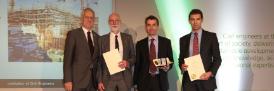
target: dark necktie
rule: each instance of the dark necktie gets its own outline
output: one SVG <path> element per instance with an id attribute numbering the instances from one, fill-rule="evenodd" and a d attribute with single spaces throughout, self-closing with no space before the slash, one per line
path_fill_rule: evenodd
<path id="1" fill-rule="evenodd" d="M 199 54 L 199 48 L 198 37 L 198 33 L 195 32 L 194 34 L 193 47 L 193 55 L 195 55 Z"/>
<path id="2" fill-rule="evenodd" d="M 118 37 L 119 36 L 115 35 L 115 49 L 116 49 L 120 50 L 119 49 Z"/>
<path id="3" fill-rule="evenodd" d="M 93 55 L 94 51 L 94 49 L 93 42 L 91 38 L 91 34 L 90 33 L 92 32 L 87 32 L 88 39 L 88 43 L 91 55 Z"/>
<path id="4" fill-rule="evenodd" d="M 149 56 L 150 60 L 150 65 L 149 69 L 151 73 L 155 73 L 157 70 L 156 66 L 154 65 L 153 60 L 154 59 L 156 58 L 156 52 L 154 43 L 154 39 L 151 39 L 150 48 L 150 54 L 149 52 L 150 58 Z"/>

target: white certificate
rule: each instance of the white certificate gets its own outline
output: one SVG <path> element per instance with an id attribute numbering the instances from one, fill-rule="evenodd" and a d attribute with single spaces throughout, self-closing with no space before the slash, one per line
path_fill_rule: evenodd
<path id="1" fill-rule="evenodd" d="M 103 56 L 104 58 L 109 71 L 110 75 L 113 75 L 114 74 L 125 70 L 125 68 L 120 68 L 119 66 L 119 62 L 123 61 L 122 60 L 120 53 L 119 53 L 118 49 L 113 49 L 115 50 L 112 50 L 108 52 L 103 53 Z"/>
<path id="2" fill-rule="evenodd" d="M 204 67 L 202 61 L 200 54 L 193 56 L 183 59 L 185 60 L 185 64 L 189 66 L 188 67 L 187 70 L 191 81 L 197 80 L 201 78 L 199 77 L 204 73 L 205 73 Z"/>

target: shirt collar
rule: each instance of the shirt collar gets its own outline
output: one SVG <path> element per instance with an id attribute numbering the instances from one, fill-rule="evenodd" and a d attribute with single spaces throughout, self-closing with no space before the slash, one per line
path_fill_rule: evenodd
<path id="1" fill-rule="evenodd" d="M 93 30 L 89 30 L 83 27 L 82 28 L 85 33 L 90 32 Z"/>
<path id="2" fill-rule="evenodd" d="M 193 30 L 192 33 L 194 34 L 196 32 L 199 34 L 202 32 L 202 29 L 198 29 L 200 30 L 194 32 Z"/>
<path id="3" fill-rule="evenodd" d="M 158 35 L 153 35 L 155 36 L 148 36 L 149 42 L 152 38 L 153 39 L 156 41 L 158 40 Z"/>
<path id="4" fill-rule="evenodd" d="M 202 29 L 198 29 L 200 30 L 193 32 L 195 31 L 192 31 L 192 35 L 194 35 L 195 32 L 199 34 L 197 35 L 200 36 L 202 32 Z"/>
<path id="5" fill-rule="evenodd" d="M 120 32 L 119 32 L 116 34 L 115 34 L 112 32 L 110 32 L 110 36 L 114 36 L 113 37 L 117 35 L 119 37 L 120 36 Z"/>

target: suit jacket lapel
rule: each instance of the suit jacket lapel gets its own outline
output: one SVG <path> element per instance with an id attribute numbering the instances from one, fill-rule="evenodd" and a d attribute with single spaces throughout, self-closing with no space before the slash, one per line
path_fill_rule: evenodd
<path id="1" fill-rule="evenodd" d="M 144 42 L 144 51 L 146 52 L 144 52 L 147 57 L 148 62 L 148 64 L 150 60 L 149 59 L 149 47 L 148 49 L 149 46 L 148 41 L 148 37 L 147 37 Z"/>
<path id="2" fill-rule="evenodd" d="M 98 49 L 98 38 L 94 31 L 92 31 L 93 38 L 93 42 L 94 46 L 93 44 L 94 48 L 94 52 L 92 56 L 93 58 L 97 56 L 95 56 L 97 53 L 96 49 L 97 51 Z"/>
<path id="3" fill-rule="evenodd" d="M 86 38 L 85 33 L 81 27 L 79 30 L 79 35 L 81 39 L 79 41 L 83 42 L 84 46 L 85 46 L 85 49 L 89 50 L 89 49 L 88 42 Z M 90 51 L 87 52 L 90 54 L 91 54 Z"/>
<path id="4" fill-rule="evenodd" d="M 110 51 L 110 34 L 111 33 L 107 34 L 107 36 L 106 40 L 102 40 L 105 41 L 106 45 L 106 47 L 109 47 L 107 48 L 106 48 L 106 52 Z M 102 46 L 104 46 L 103 44 Z"/>
<path id="5" fill-rule="evenodd" d="M 125 48 L 129 48 L 125 46 L 128 46 L 126 44 L 128 43 L 125 43 L 126 41 L 125 35 L 122 33 L 120 33 L 123 47 L 123 55 L 124 55 L 123 58 L 124 60 L 125 58 L 125 54 L 124 53 L 127 53 L 124 51 L 128 50 Z"/>
<path id="6" fill-rule="evenodd" d="M 201 39 L 200 48 L 200 54 L 203 54 L 204 50 L 202 50 L 206 48 L 204 48 L 205 46 L 206 41 L 205 43 L 205 41 L 206 37 L 205 39 L 206 35 L 206 33 L 203 29 L 202 31 Z"/>
<path id="7" fill-rule="evenodd" d="M 186 41 L 186 45 L 188 46 L 185 46 L 186 50 L 186 53 L 187 57 L 191 56 L 189 52 L 190 44 L 191 39 L 190 36 L 191 38 L 191 33 L 189 33 L 186 38 L 188 39 L 185 39 L 189 41 Z"/>
<path id="8" fill-rule="evenodd" d="M 161 42 L 161 38 L 162 37 L 158 36 L 158 49 L 155 50 L 158 50 L 158 55 L 157 55 L 159 59 L 161 57 L 161 53 L 162 53 L 160 49 L 164 49 L 163 45 L 165 45 L 161 43 L 162 41 Z M 160 45 L 159 46 L 159 44 L 160 44 Z"/>

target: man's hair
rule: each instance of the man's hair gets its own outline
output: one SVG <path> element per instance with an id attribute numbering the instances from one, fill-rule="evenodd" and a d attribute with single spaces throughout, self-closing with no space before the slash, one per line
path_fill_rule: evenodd
<path id="1" fill-rule="evenodd" d="M 95 17 L 95 13 L 94 10 L 93 10 L 90 8 L 86 8 L 82 10 L 81 15 L 81 23 L 82 23 L 84 16 L 85 12 L 90 11 L 93 15 L 93 17 Z"/>
<path id="2" fill-rule="evenodd" d="M 120 15 L 118 13 L 114 12 L 110 14 L 108 20 L 110 20 L 111 16 L 114 15 L 118 16 L 120 20 Z"/>
<path id="3" fill-rule="evenodd" d="M 159 22 L 158 18 L 152 15 L 151 15 L 147 17 L 146 16 L 145 23 L 146 25 L 147 23 L 147 21 L 150 20 L 156 20 L 157 25 L 159 26 Z"/>
<path id="4" fill-rule="evenodd" d="M 192 9 L 190 13 L 189 14 L 189 18 L 190 20 L 190 16 L 196 14 L 200 14 L 201 15 L 201 19 L 203 19 L 203 14 L 201 10 L 199 9 Z"/>

